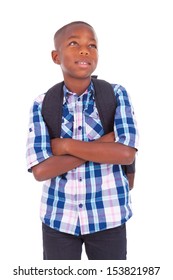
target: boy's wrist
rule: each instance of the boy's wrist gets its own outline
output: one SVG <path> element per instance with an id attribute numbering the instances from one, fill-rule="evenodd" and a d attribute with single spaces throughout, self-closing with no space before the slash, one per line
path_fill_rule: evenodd
<path id="1" fill-rule="evenodd" d="M 71 155 L 75 155 L 74 156 L 76 155 L 74 153 L 80 144 L 81 141 L 70 138 L 66 138 L 65 140 L 63 149 L 65 154 Z"/>
<path id="2" fill-rule="evenodd" d="M 64 140 L 63 150 L 64 154 L 69 154 L 70 156 L 70 148 L 72 144 L 73 140 L 74 139 L 68 138 L 64 139 L 65 141 Z"/>

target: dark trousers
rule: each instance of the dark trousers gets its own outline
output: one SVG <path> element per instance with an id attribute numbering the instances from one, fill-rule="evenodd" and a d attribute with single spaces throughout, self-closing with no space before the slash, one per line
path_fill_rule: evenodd
<path id="1" fill-rule="evenodd" d="M 82 248 L 84 242 L 86 254 L 89 260 L 126 260 L 126 251 L 127 247 L 126 236 L 126 228 L 125 223 L 121 226 L 111 229 L 105 230 L 90 234 L 76 236 L 69 234 L 63 233 L 59 231 L 53 229 L 42 223 L 43 237 L 43 260 L 81 260 Z"/>

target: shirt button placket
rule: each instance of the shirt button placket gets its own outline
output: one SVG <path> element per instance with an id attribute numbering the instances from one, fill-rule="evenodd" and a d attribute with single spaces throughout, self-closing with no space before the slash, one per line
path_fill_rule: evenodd
<path id="1" fill-rule="evenodd" d="M 81 222 L 83 219 L 83 211 L 81 211 L 84 207 L 84 193 L 85 193 L 82 174 L 84 173 L 82 165 L 81 167 L 78 167 L 78 174 L 75 174 L 78 176 L 77 183 L 77 192 L 78 196 L 77 198 L 78 204 L 77 202 L 79 213 L 79 218 Z M 82 130 L 83 124 L 83 106 L 82 97 L 78 97 L 77 100 L 75 110 L 76 108 L 76 113 L 75 111 L 76 117 L 76 139 L 81 140 L 83 140 L 83 134 L 82 136 L 83 128 Z M 81 225 L 82 227 L 82 224 Z"/>
<path id="2" fill-rule="evenodd" d="M 79 181 L 78 179 L 79 183 L 79 189 L 81 189 L 81 184 L 80 184 L 82 181 L 82 177 L 79 177 Z M 83 205 L 82 203 L 78 203 L 80 204 L 78 205 L 80 209 L 84 206 Z M 80 201 L 80 198 L 79 199 Z"/>

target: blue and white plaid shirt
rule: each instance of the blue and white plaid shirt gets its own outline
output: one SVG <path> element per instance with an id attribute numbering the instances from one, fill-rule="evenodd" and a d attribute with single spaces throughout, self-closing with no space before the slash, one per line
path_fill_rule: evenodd
<path id="1" fill-rule="evenodd" d="M 103 230 L 119 226 L 124 223 L 132 216 L 131 203 L 128 181 L 122 170 L 121 165 L 106 164 L 102 164 L 91 162 L 86 163 L 62 175 L 44 182 L 41 201 L 41 209 L 40 214 L 42 222 L 59 231 L 75 235 L 92 233 Z M 93 94 L 94 90 L 92 82 L 88 89 L 80 96 L 74 93 L 69 92 L 64 85 L 64 93 L 61 138 L 71 138 L 85 141 L 89 141 L 97 139 L 104 134 L 103 129 L 96 106 Z M 29 172 L 34 165 L 38 164 L 52 156 L 49 134 L 41 113 L 42 103 L 45 95 L 43 94 L 36 98 L 30 112 L 30 117 L 29 130 L 27 144 L 27 165 Z M 132 105 L 125 89 L 119 85 L 113 86 L 116 98 L 117 105 L 114 129 L 116 142 L 133 147 L 138 148 L 138 133 Z"/>

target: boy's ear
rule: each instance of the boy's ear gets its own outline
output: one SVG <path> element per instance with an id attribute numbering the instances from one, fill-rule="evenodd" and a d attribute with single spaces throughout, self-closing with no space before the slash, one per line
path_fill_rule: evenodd
<path id="1" fill-rule="evenodd" d="M 55 50 L 54 49 L 51 53 L 52 59 L 54 63 L 59 64 L 60 64 L 59 56 L 57 51 Z"/>

